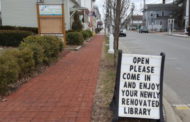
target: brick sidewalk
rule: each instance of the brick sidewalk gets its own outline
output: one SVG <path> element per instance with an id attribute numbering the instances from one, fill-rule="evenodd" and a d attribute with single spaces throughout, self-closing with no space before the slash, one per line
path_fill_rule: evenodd
<path id="1" fill-rule="evenodd" d="M 54 65 L 49 68 L 45 72 L 34 78 L 27 83 L 23 85 L 20 89 L 6 98 L 8 101 L 4 102 L 0 102 L 0 121 L 3 122 L 90 122 L 94 95 L 98 76 L 101 54 L 102 47 L 102 43 L 104 39 L 104 35 L 97 35 L 86 45 L 78 51 L 70 53 L 61 59 Z"/>

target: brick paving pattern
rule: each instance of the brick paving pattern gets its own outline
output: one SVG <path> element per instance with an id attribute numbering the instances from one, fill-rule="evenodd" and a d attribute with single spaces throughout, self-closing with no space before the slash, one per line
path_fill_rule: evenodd
<path id="1" fill-rule="evenodd" d="M 100 61 L 102 47 L 102 43 L 104 39 L 104 35 L 98 35 L 93 37 L 91 41 L 86 45 L 78 51 L 74 52 L 70 52 L 69 54 L 62 58 L 54 65 L 49 68 L 43 73 L 36 77 L 32 79 L 27 83 L 22 86 L 17 91 L 6 98 L 8 101 L 4 102 L 0 102 L 0 122 L 90 122 L 94 95 L 98 76 Z"/>

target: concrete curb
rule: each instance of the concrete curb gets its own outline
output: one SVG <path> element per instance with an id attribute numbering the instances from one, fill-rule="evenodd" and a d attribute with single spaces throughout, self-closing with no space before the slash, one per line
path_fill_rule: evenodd
<path id="1" fill-rule="evenodd" d="M 170 34 L 172 35 L 168 34 L 166 35 L 170 36 L 174 36 L 179 37 L 189 38 L 189 36 L 187 35 L 175 34 Z"/>
<path id="2" fill-rule="evenodd" d="M 85 43 L 82 45 L 80 45 L 75 48 L 65 48 L 65 49 L 77 51 L 82 48 L 82 47 L 86 45 Z M 85 42 L 90 42 L 91 41 L 93 37 L 90 38 L 84 41 Z"/>
<path id="3" fill-rule="evenodd" d="M 163 101 L 165 113 L 165 122 L 182 122 L 182 121 L 179 117 L 175 112 L 169 102 L 164 98 Z"/>
<path id="4" fill-rule="evenodd" d="M 66 50 L 77 51 L 83 46 L 80 46 L 82 45 L 78 46 L 74 48 L 65 48 Z"/>
<path id="5" fill-rule="evenodd" d="M 79 46 L 74 49 L 76 51 L 77 51 L 83 46 Z"/>

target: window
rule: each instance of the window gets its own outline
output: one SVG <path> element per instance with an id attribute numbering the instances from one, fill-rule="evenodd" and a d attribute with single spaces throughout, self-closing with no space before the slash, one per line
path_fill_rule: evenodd
<path id="1" fill-rule="evenodd" d="M 160 21 L 160 25 L 162 25 L 162 21 Z"/>
<path id="2" fill-rule="evenodd" d="M 162 16 L 164 16 L 164 11 L 162 11 Z"/>

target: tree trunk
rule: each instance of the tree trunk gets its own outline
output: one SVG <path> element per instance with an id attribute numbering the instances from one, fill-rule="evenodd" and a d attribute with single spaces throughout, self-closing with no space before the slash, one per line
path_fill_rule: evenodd
<path id="1" fill-rule="evenodd" d="M 117 60 L 118 46 L 119 37 L 120 27 L 120 23 L 121 19 L 120 21 L 121 9 L 121 0 L 117 0 L 116 11 L 115 25 L 114 32 L 114 47 L 115 55 L 114 53 L 115 60 L 115 64 L 114 62 L 115 66 L 117 63 L 116 60 L 117 62 L 116 58 Z"/>

